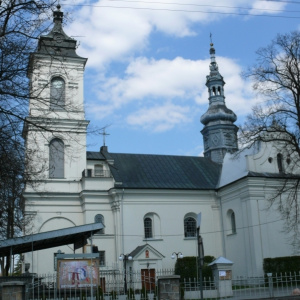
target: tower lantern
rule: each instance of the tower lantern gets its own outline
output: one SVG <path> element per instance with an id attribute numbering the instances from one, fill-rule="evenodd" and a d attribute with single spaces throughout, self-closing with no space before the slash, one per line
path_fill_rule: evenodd
<path id="1" fill-rule="evenodd" d="M 206 85 L 208 89 L 209 98 L 209 106 L 207 111 L 202 115 L 200 120 L 204 127 L 201 132 L 203 136 L 204 146 L 204 156 L 211 158 L 211 160 L 218 163 L 222 163 L 225 155 L 228 152 L 232 153 L 238 150 L 237 139 L 237 135 L 238 127 L 234 123 L 237 119 L 235 113 L 231 110 L 227 108 L 225 103 L 224 88 L 225 83 L 219 71 L 218 65 L 215 58 L 215 49 L 212 42 L 210 45 L 210 56 L 211 60 L 210 67 L 210 74 L 207 76 Z"/>

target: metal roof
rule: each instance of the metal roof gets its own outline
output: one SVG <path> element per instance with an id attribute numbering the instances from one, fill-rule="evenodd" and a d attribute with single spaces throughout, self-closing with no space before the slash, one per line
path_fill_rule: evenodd
<path id="1" fill-rule="evenodd" d="M 116 182 L 121 183 L 116 187 L 123 188 L 139 188 L 162 189 L 180 189 L 203 190 L 207 190 L 216 188 L 218 182 L 221 169 L 221 165 L 213 162 L 208 158 L 200 157 L 161 155 L 133 154 L 114 153 L 109 153 L 110 157 L 113 159 L 114 163 L 110 168 L 113 176 Z"/>
<path id="2" fill-rule="evenodd" d="M 24 236 L 0 241 L 0 256 L 12 254 L 17 254 L 46 249 L 70 244 L 74 244 L 74 248 L 77 249 L 84 246 L 86 243 L 87 238 L 96 233 L 105 227 L 102 223 L 92 223 L 94 224 L 89 224 L 67 228 L 51 231 L 29 235 Z"/>

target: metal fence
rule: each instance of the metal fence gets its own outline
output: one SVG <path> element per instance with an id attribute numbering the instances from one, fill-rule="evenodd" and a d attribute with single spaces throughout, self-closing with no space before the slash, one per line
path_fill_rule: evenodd
<path id="1" fill-rule="evenodd" d="M 100 278 L 98 283 L 93 288 L 87 284 L 85 287 L 77 288 L 58 288 L 56 274 L 40 275 L 34 275 L 27 281 L 26 288 L 26 299 L 31 300 L 45 299 L 58 300 L 124 300 L 128 299 L 137 300 L 158 300 L 156 288 L 157 278 L 161 276 L 166 276 L 174 274 L 173 270 L 167 270 L 155 271 L 155 275 L 150 269 L 148 272 L 123 272 L 118 270 L 110 271 L 100 272 Z M 299 295 L 296 299 L 300 299 L 300 272 L 298 273 L 270 274 L 263 277 L 239 277 L 226 281 L 221 282 L 218 278 L 204 278 L 203 283 L 203 299 L 251 299 L 274 298 L 279 299 L 293 295 Z M 181 295 L 186 299 L 201 299 L 201 294 L 199 288 L 199 283 L 196 278 L 192 279 L 183 280 L 181 286 Z M 13 276 L 10 280 L 13 281 Z"/>

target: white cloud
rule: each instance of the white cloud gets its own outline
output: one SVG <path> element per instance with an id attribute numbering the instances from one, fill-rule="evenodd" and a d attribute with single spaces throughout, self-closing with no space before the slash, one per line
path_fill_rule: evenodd
<path id="1" fill-rule="evenodd" d="M 252 14 L 277 14 L 278 12 L 278 10 L 283 10 L 287 3 L 286 3 L 279 1 L 261 1 L 255 0 L 252 6 L 252 10 L 249 12 Z"/>
<path id="2" fill-rule="evenodd" d="M 194 60 L 177 57 L 173 59 L 157 59 L 146 57 L 146 52 L 151 35 L 158 32 L 170 36 L 178 38 L 195 35 L 194 25 L 200 23 L 207 23 L 230 16 L 228 13 L 246 12 L 244 8 L 268 9 L 264 13 L 274 14 L 274 9 L 283 9 L 285 5 L 272 2 L 245 0 L 228 0 L 225 5 L 223 0 L 203 0 L 201 4 L 187 5 L 185 0 L 179 0 L 175 2 L 170 0 L 164 0 L 163 4 L 159 2 L 127 1 L 118 1 L 100 0 L 95 2 L 90 6 L 84 6 L 74 13 L 74 23 L 70 24 L 66 32 L 82 42 L 77 53 L 89 59 L 87 67 L 96 73 L 90 85 L 98 99 L 89 100 L 87 108 L 89 114 L 96 119 L 117 118 L 124 120 L 131 126 L 138 126 L 147 130 L 166 131 L 181 123 L 187 123 L 190 119 L 191 114 L 201 107 L 204 112 L 208 105 L 208 93 L 205 84 L 206 77 L 209 73 L 209 60 Z M 225 92 L 227 106 L 240 116 L 250 113 L 251 107 L 259 100 L 253 95 L 251 83 L 241 78 L 241 66 L 234 60 L 217 56 L 220 72 L 226 81 Z M 105 71 L 113 65 L 122 62 L 121 70 L 110 75 Z M 114 6 L 120 8 L 110 8 Z"/>
<path id="3" fill-rule="evenodd" d="M 199 60 L 195 61 L 178 57 L 173 60 L 164 59 L 160 60 L 148 59 L 144 57 L 140 57 L 131 62 L 126 69 L 124 78 L 113 77 L 104 79 L 103 83 L 95 84 L 101 88 L 98 94 L 99 98 L 98 102 L 93 102 L 90 112 L 97 119 L 109 116 L 122 114 L 122 119 L 132 126 L 138 126 L 145 129 L 155 131 L 164 131 L 169 130 L 178 124 L 188 122 L 192 117 L 194 112 L 201 107 L 203 112 L 208 108 L 208 93 L 205 84 L 206 77 L 209 73 L 209 60 Z M 251 83 L 244 80 L 241 76 L 241 67 L 234 61 L 227 58 L 217 57 L 220 72 L 226 82 L 225 89 L 226 102 L 227 106 L 240 116 L 244 116 L 250 112 L 251 108 L 258 100 L 254 95 L 252 91 Z"/>
<path id="4" fill-rule="evenodd" d="M 77 38 L 81 43 L 79 51 L 80 55 L 89 58 L 88 67 L 100 69 L 114 61 L 126 61 L 139 52 L 147 47 L 150 35 L 155 31 L 172 36 L 181 37 L 195 35 L 193 28 L 194 24 L 212 22 L 219 19 L 231 16 L 229 13 L 246 12 L 239 7 L 260 8 L 265 8 L 264 14 L 275 14 L 274 9 L 283 9 L 285 4 L 265 1 L 237 0 L 227 1 L 225 6 L 223 0 L 217 0 L 212 2 L 211 0 L 201 1 L 201 4 L 188 4 L 183 0 L 179 0 L 175 2 L 170 0 L 164 0 L 164 2 L 120 1 L 99 0 L 94 2 L 89 6 L 84 6 L 77 10 L 74 10 L 73 15 L 74 22 L 68 26 L 67 31 L 71 35 Z"/>
<path id="5" fill-rule="evenodd" d="M 188 117 L 191 109 L 187 106 L 182 106 L 176 105 L 169 103 L 163 105 L 151 107 L 150 109 L 146 108 L 141 109 L 135 112 L 127 117 L 127 121 L 130 125 L 139 126 L 144 128 L 155 132 L 159 132 L 166 131 L 172 129 L 175 125 L 186 123 L 191 121 Z"/>

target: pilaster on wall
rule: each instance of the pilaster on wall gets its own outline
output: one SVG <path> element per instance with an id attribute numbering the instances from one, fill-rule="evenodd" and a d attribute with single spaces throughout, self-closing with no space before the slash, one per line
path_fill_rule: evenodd
<path id="1" fill-rule="evenodd" d="M 114 224 L 115 234 L 115 251 L 114 256 L 116 261 L 118 261 L 118 258 L 121 253 L 124 253 L 124 245 L 123 238 L 124 234 L 123 227 L 123 218 L 122 213 L 120 207 L 123 203 L 122 202 L 123 194 L 124 193 L 120 194 L 114 189 L 109 192 L 110 199 L 110 203 L 112 211 Z"/>

